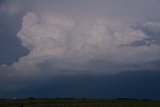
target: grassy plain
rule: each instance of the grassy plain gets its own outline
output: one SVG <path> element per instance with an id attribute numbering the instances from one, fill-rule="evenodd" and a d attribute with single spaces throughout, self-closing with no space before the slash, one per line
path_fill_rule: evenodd
<path id="1" fill-rule="evenodd" d="M 160 101 L 156 100 L 106 100 L 100 99 L 102 100 L 90 99 L 18 99 L 20 100 L 16 99 L 17 100 L 9 99 L 11 100 L 7 99 L 9 100 L 0 100 L 0 107 L 160 107 Z"/>

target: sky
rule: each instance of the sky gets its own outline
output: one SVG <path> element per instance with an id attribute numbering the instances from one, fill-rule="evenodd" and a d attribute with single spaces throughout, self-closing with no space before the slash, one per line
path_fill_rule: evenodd
<path id="1" fill-rule="evenodd" d="M 160 99 L 160 94 L 158 90 L 160 90 L 160 19 L 160 0 L 77 0 L 0 0 L 0 87 L 0 98 L 9 98 L 48 97 L 64 97 L 91 98 L 143 98 Z"/>

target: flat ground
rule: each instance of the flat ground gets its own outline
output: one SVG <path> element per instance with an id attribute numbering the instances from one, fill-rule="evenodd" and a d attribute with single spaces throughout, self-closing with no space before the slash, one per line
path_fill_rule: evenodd
<path id="1" fill-rule="evenodd" d="M 160 101 L 156 100 L 118 100 L 104 100 L 82 99 L 20 99 L 12 100 L 14 99 L 8 100 L 10 99 L 6 100 L 2 99 L 4 100 L 0 100 L 0 107 L 160 107 Z"/>

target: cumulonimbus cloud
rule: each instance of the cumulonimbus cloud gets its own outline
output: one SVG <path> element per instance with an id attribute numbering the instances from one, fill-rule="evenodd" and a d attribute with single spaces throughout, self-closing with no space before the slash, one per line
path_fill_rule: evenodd
<path id="1" fill-rule="evenodd" d="M 34 93 L 37 93 L 37 89 L 47 87 L 45 91 L 49 88 L 56 93 L 59 88 L 63 88 L 64 84 L 68 90 L 68 85 L 66 86 L 70 81 L 74 81 L 77 77 L 81 79 L 83 83 L 88 80 L 90 80 L 87 75 L 94 77 L 93 81 L 89 81 L 92 85 L 95 80 L 100 80 L 99 83 L 103 80 L 99 79 L 99 75 L 103 75 L 103 78 L 107 78 L 108 82 L 112 84 L 109 78 L 113 76 L 109 74 L 120 74 L 120 78 L 129 71 L 138 72 L 138 74 L 143 75 L 146 73 L 139 73 L 139 71 L 154 71 L 155 75 L 160 74 L 155 72 L 160 70 L 160 24 L 159 5 L 156 0 L 81 0 L 3 0 L 3 2 L 0 1 L 0 16 L 2 16 L 1 22 L 6 21 L 5 18 L 8 17 L 7 21 L 13 18 L 17 26 L 11 22 L 10 23 L 14 26 L 4 31 L 10 31 L 15 27 L 19 30 L 14 38 L 19 39 L 18 43 L 20 43 L 24 48 L 28 49 L 28 53 L 26 55 L 19 58 L 18 62 L 15 62 L 11 65 L 0 65 L 0 84 L 4 87 L 1 87 L 0 92 L 4 95 L 12 96 L 12 92 L 15 97 L 22 92 L 22 96 L 35 96 Z M 23 50 L 20 49 L 11 54 L 15 55 Z M 129 79 L 130 77 L 128 74 L 123 77 Z M 64 82 L 68 78 L 74 78 L 66 82 Z M 18 23 L 21 23 L 20 28 L 17 28 Z M 59 82 L 55 79 L 59 77 L 61 82 Z M 132 76 L 137 79 L 137 74 Z M 41 90 L 37 94 L 41 96 Z M 8 47 L 11 43 L 6 43 Z M 53 88 L 55 85 L 60 87 Z M 78 84 L 74 82 L 70 84 Z M 147 72 L 147 79 L 149 74 Z M 154 76 L 152 74 L 149 78 Z M 18 20 L 22 18 L 22 21 Z M 83 77 L 87 78 L 89 79 L 84 79 Z M 65 89 L 61 89 L 65 92 Z M 11 31 L 10 33 L 14 36 Z M 4 55 L 7 57 L 8 54 Z M 6 52 L 5 50 L 0 50 Z M 110 84 L 106 87 L 110 86 Z M 55 97 L 57 97 L 54 93 Z"/>
<path id="2" fill-rule="evenodd" d="M 143 63 L 147 61 L 151 61 L 155 59 L 159 58 L 159 45 L 154 44 L 149 47 L 147 45 L 137 46 L 120 46 L 126 44 L 130 44 L 148 37 L 142 30 L 138 30 L 134 28 L 128 23 L 126 23 L 119 19 L 107 17 L 96 17 L 91 19 L 93 20 L 83 19 L 83 17 L 81 21 L 76 21 L 72 16 L 68 16 L 63 14 L 37 14 L 33 12 L 27 12 L 23 18 L 22 23 L 22 27 L 17 36 L 20 40 L 23 46 L 30 51 L 28 55 L 23 57 L 19 59 L 19 62 L 13 64 L 11 67 L 14 71 L 19 72 L 21 71 L 22 74 L 30 74 L 30 72 L 37 74 L 42 72 L 51 73 L 52 75 L 63 74 L 74 74 L 89 73 L 111 73 L 123 71 L 130 70 L 132 65 Z M 99 63 L 100 59 L 103 64 L 98 67 L 95 63 Z M 118 67 L 118 69 L 113 69 L 112 70 L 113 66 Z M 144 69 L 146 67 L 140 67 L 140 69 Z M 105 68 L 101 71 L 100 68 Z"/>

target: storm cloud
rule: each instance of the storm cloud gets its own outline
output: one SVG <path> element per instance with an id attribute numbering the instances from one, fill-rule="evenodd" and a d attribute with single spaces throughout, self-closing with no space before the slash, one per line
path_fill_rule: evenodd
<path id="1" fill-rule="evenodd" d="M 8 14 L 9 8 L 16 5 L 17 9 L 16 14 L 20 11 L 22 11 L 19 7 L 21 7 L 26 3 L 29 7 L 22 7 L 25 8 L 23 12 L 25 13 L 22 19 L 21 29 L 17 32 L 17 37 L 20 41 L 23 47 L 29 50 L 28 55 L 20 57 L 18 62 L 13 63 L 9 68 L 18 73 L 20 71 L 21 74 L 30 74 L 26 72 L 45 72 L 52 73 L 52 75 L 63 74 L 73 74 L 73 71 L 81 71 L 79 72 L 75 72 L 75 74 L 83 73 L 106 73 L 104 74 L 120 72 L 133 69 L 142 70 L 146 70 L 145 66 L 143 67 L 143 63 L 153 61 L 159 59 L 159 24 L 153 17 L 152 21 L 148 21 L 148 17 L 151 10 L 155 10 L 154 14 L 156 15 L 156 10 L 157 7 L 152 9 L 143 10 L 144 7 L 150 3 L 152 3 L 152 5 L 156 5 L 156 1 L 150 2 L 149 0 L 143 8 L 142 6 L 143 0 L 134 3 L 136 6 L 139 2 L 138 8 L 144 11 L 134 11 L 132 15 L 128 14 L 134 10 L 128 7 L 134 2 L 128 1 L 127 0 L 125 5 L 128 10 L 125 12 L 122 3 L 124 0 L 120 1 L 119 4 L 115 1 L 107 1 L 101 0 L 99 3 L 95 0 L 91 2 L 89 0 L 80 2 L 76 1 L 57 1 L 54 2 L 49 0 L 45 1 L 19 2 L 16 0 L 14 2 L 8 1 L 2 2 L 1 7 L 6 7 Z M 157 70 L 157 67 L 154 66 L 149 69 L 153 69 Z M 55 4 L 63 5 L 63 7 L 59 7 Z M 97 8 L 99 7 L 95 5 L 102 5 L 102 8 Z M 110 4 L 114 7 L 106 6 Z M 96 11 L 91 11 L 91 9 L 96 9 Z M 141 17 L 147 15 L 145 19 Z M 137 65 L 142 66 L 137 68 L 136 67 Z M 114 69 L 114 66 L 118 68 L 119 69 Z M 86 9 L 85 13 L 82 9 Z M 67 3 L 72 2 L 72 5 Z M 82 5 L 85 8 L 81 8 Z M 99 68 L 99 63 L 101 64 Z M 145 12 L 148 10 L 148 13 Z M 140 16 L 136 15 L 140 14 Z"/>
<path id="2" fill-rule="evenodd" d="M 157 0 L 118 0 L 74 0 L 30 0 L 26 1 L 22 0 L 0 0 L 0 8 L 1 26 L 0 32 L 3 38 L 13 38 L 11 39 L 6 39 L 12 41 L 7 43 L 1 42 L 2 48 L 7 47 L 8 50 L 15 49 L 14 53 L 4 51 L 0 56 L 8 59 L 3 61 L 5 59 L 0 59 L 1 63 L 0 67 L 1 77 L 0 81 L 6 80 L 5 78 L 12 81 L 12 80 L 17 82 L 4 87 L 9 90 L 12 88 L 18 90 L 27 87 L 22 83 L 41 80 L 49 78 L 54 78 L 66 76 L 71 76 L 75 77 L 85 75 L 106 75 L 107 77 L 112 74 L 117 75 L 125 73 L 127 71 L 134 72 L 151 71 L 155 72 L 159 71 L 160 56 L 160 17 L 159 13 L 160 7 Z M 11 30 L 7 33 L 5 26 L 9 25 Z M 9 46 L 14 41 L 15 46 L 20 48 L 13 48 Z M 15 53 L 17 56 L 13 58 L 7 58 Z M 4 61 L 10 60 L 8 64 Z M 10 25 L 9 23 L 6 19 L 10 21 Z M 5 83 L 9 85 L 9 82 Z"/>
<path id="3" fill-rule="evenodd" d="M 13 66 L 16 70 L 20 69 L 20 71 L 26 71 L 24 72 L 31 71 L 41 71 L 41 66 L 36 65 L 47 65 L 43 63 L 50 59 L 51 64 L 48 64 L 53 73 L 57 74 L 59 70 L 59 72 L 66 70 L 68 72 L 74 68 L 74 70 L 83 69 L 89 71 L 86 66 L 92 61 L 97 60 L 108 60 L 108 62 L 112 62 L 112 66 L 117 65 L 121 66 L 123 70 L 129 70 L 130 66 L 138 63 L 140 64 L 144 62 L 148 59 L 147 61 L 151 61 L 158 57 L 159 57 L 159 45 L 156 44 L 149 47 L 147 44 L 140 47 L 120 47 L 121 45 L 126 44 L 132 44 L 138 41 L 142 41 L 147 37 L 149 42 L 149 40 L 158 40 L 148 36 L 154 37 L 158 37 L 160 35 L 153 35 L 156 32 L 151 30 L 152 35 L 147 33 L 146 34 L 147 29 L 143 30 L 138 30 L 131 27 L 130 23 L 125 23 L 119 19 L 107 17 L 96 17 L 91 20 L 81 18 L 81 22 L 75 20 L 72 16 L 68 16 L 61 14 L 57 14 L 53 15 L 49 14 L 44 14 L 38 15 L 32 12 L 27 12 L 23 18 L 22 29 L 18 32 L 17 36 L 21 41 L 23 46 L 27 48 L 31 52 L 27 56 L 20 58 L 19 62 L 14 64 Z M 113 69 L 105 69 L 105 65 L 110 67 L 110 64 L 106 63 L 103 68 L 105 73 L 112 72 L 117 72 L 122 69 L 114 70 Z M 101 73 L 100 70 L 96 72 Z M 131 65 L 128 67 L 127 69 L 127 65 Z M 157 30 L 159 28 L 156 26 Z M 46 71 L 51 71 L 47 69 Z M 42 67 L 45 69 L 45 66 Z"/>

